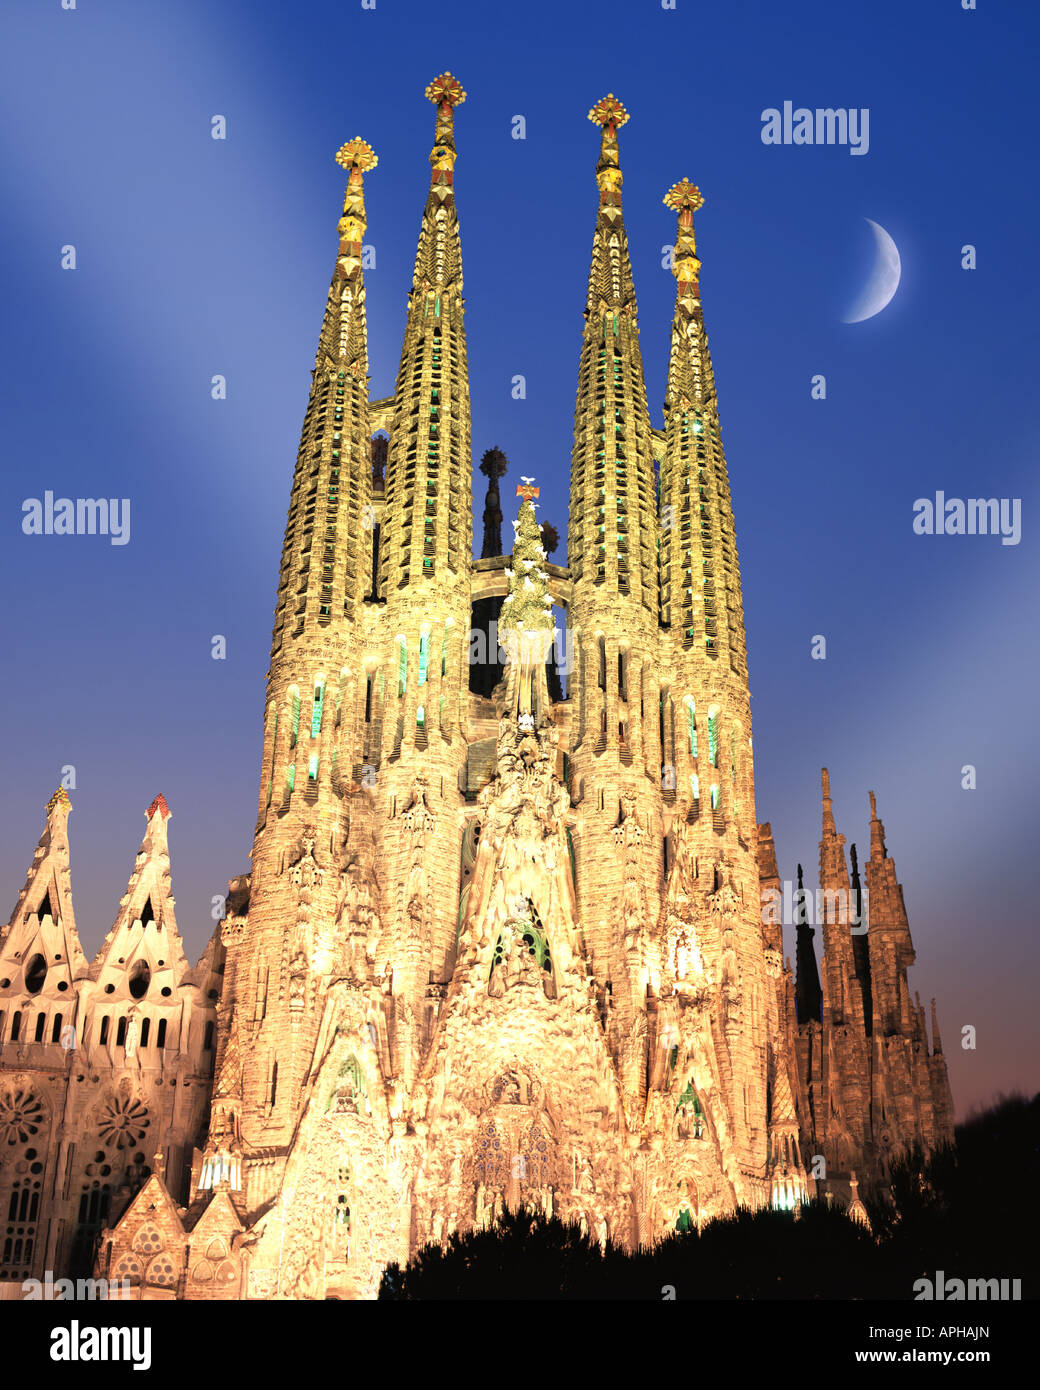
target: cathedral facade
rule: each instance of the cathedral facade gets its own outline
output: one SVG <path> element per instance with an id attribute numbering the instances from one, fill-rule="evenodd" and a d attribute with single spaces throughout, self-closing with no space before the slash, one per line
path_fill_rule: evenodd
<path id="1" fill-rule="evenodd" d="M 822 972 L 804 899 L 798 896 L 796 973 L 784 961 L 780 880 L 769 826 L 756 824 L 748 669 L 734 523 L 701 300 L 693 217 L 704 199 L 685 178 L 663 200 L 678 222 L 672 264 L 677 283 L 662 430 L 650 423 L 621 193 L 618 133 L 628 114 L 612 95 L 589 112 L 599 132 L 598 202 L 579 364 L 566 566 L 550 564 L 532 479 L 521 485 L 511 553 L 501 554 L 498 451 L 484 457 L 489 489 L 482 559 L 472 559 L 473 472 L 460 236 L 454 186 L 457 79 L 444 73 L 427 88 L 437 122 L 395 395 L 370 400 L 366 334 L 364 178 L 378 160 L 360 138 L 338 151 L 348 184 L 285 532 L 266 699 L 260 795 L 250 874 L 231 881 L 227 914 L 195 969 L 185 961 L 173 913 L 164 801 L 157 797 L 118 921 L 92 965 L 81 952 L 71 909 L 65 793 L 57 793 L 24 890 L 0 942 L 0 1215 L 7 1211 L 0 1282 L 83 1266 L 146 1298 L 374 1297 L 384 1265 L 525 1203 L 635 1248 L 744 1205 L 789 1207 L 821 1191 L 847 1203 L 911 1142 L 931 1148 L 952 1138 L 952 1105 L 933 1007 L 932 1038 L 906 977 L 914 956 L 900 888 L 873 805 L 865 884 L 835 827 L 826 775 L 820 856 Z M 553 661 L 554 607 L 564 610 L 572 660 L 562 690 Z"/>

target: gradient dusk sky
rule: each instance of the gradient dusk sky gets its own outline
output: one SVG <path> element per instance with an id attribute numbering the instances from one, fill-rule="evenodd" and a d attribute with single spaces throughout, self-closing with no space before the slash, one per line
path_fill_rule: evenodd
<path id="1" fill-rule="evenodd" d="M 3 229 L 2 717 L 6 738 L 0 805 L 0 894 L 13 907 L 62 766 L 73 764 L 72 881 L 77 924 L 89 957 L 112 925 L 155 793 L 167 796 L 178 923 L 194 959 L 213 929 L 211 902 L 247 865 L 257 804 L 264 688 L 282 532 L 345 184 L 332 156 L 347 137 L 364 136 L 380 158 L 365 187 L 375 267 L 366 272 L 373 398 L 392 392 L 434 128 L 424 85 L 449 68 L 469 94 L 455 121 L 476 460 L 492 444 L 507 451 L 506 508 L 520 472 L 542 485 L 542 516 L 564 531 L 582 313 L 596 206 L 597 135 L 585 112 L 610 90 L 632 114 L 619 139 L 651 416 L 660 425 L 675 280 L 661 262 L 676 225 L 660 199 L 684 175 L 707 196 L 696 220 L 705 307 L 736 518 L 748 632 L 759 819 L 772 821 L 783 877 L 801 861 L 815 883 L 822 765 L 829 766 L 839 829 L 867 856 L 868 789 L 874 789 L 904 891 L 918 957 L 910 986 L 937 998 L 957 1113 L 1040 1080 L 1040 941 L 1030 876 L 1038 854 L 1038 449 L 1035 54 L 1040 48 L 1040 6 L 951 0 L 761 3 L 634 0 L 581 4 L 304 0 L 300 4 L 135 0 L 6 0 L 0 48 Z M 23 501 L 54 495 L 131 498 L 131 542 L 22 534 Z M 1022 498 L 1022 540 L 913 534 L 913 502 L 940 490 L 950 497 Z M 762 110 L 794 106 L 869 108 L 869 149 L 762 144 Z M 902 286 L 881 315 L 853 326 L 840 321 L 871 271 L 869 217 L 888 230 L 902 254 Z M 810 399 L 813 374 L 826 375 L 827 400 Z M 227 660 L 211 660 L 212 635 L 227 637 Z M 211 400 L 210 378 L 227 377 L 227 400 Z M 227 140 L 210 139 L 213 115 L 227 117 Z M 61 270 L 60 248 L 75 245 L 77 269 Z M 827 660 L 810 658 L 814 635 L 827 636 Z M 971 243 L 979 268 L 961 269 L 961 246 Z M 963 765 L 977 768 L 977 789 L 961 789 Z M 977 1050 L 961 1050 L 964 1026 L 977 1028 Z M 526 376 L 526 400 L 511 398 L 514 375 Z"/>

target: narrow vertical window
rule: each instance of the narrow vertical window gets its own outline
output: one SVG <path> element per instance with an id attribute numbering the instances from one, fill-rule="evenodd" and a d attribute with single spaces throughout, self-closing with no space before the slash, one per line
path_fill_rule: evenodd
<path id="1" fill-rule="evenodd" d="M 407 648 L 404 638 L 398 638 L 398 658 L 397 691 L 399 699 L 404 696 L 407 682 Z"/>
<path id="2" fill-rule="evenodd" d="M 109 1030 L 109 1023 L 110 1021 L 108 1016 L 104 1016 L 101 1021 L 99 1040 L 100 1045 L 107 1045 Z"/>
<path id="3" fill-rule="evenodd" d="M 717 715 L 709 714 L 708 725 L 709 759 L 712 767 L 719 767 L 719 756 L 718 719 Z"/>
<path id="4" fill-rule="evenodd" d="M 423 631 L 420 636 L 418 666 L 418 685 L 425 684 L 427 680 L 429 651 L 429 632 Z"/>
<path id="5" fill-rule="evenodd" d="M 698 754 L 697 737 L 697 731 L 695 713 L 695 704 L 692 698 L 688 697 L 686 702 L 687 710 L 690 749 L 691 757 L 697 758 Z"/>
<path id="6" fill-rule="evenodd" d="M 317 737 L 321 733 L 325 687 L 324 680 L 320 679 L 315 682 L 314 690 L 311 727 L 311 738 Z"/>
<path id="7" fill-rule="evenodd" d="M 156 1042 L 156 1046 L 160 1049 L 164 1048 L 166 1043 L 167 1023 L 167 1019 L 161 1019 L 158 1024 Z"/>
<path id="8" fill-rule="evenodd" d="M 301 708 L 301 702 L 298 692 L 294 692 L 292 696 L 291 717 L 291 728 L 290 747 L 295 747 L 298 738 Z"/>
<path id="9" fill-rule="evenodd" d="M 63 1016 L 59 1013 L 54 1016 L 51 1033 L 51 1039 L 52 1043 L 56 1043 L 60 1041 Z"/>

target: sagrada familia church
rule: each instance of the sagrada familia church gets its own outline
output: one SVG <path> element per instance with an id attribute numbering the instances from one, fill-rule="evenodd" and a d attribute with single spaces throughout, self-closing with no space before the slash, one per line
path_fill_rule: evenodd
<path id="1" fill-rule="evenodd" d="M 782 888 L 769 824 L 756 824 L 747 658 L 734 522 L 702 307 L 693 218 L 703 196 L 684 178 L 663 199 L 677 221 L 664 429 L 650 423 L 621 190 L 618 133 L 628 113 L 609 95 L 589 112 L 599 131 L 598 202 L 578 372 L 566 566 L 551 564 L 531 479 L 521 485 L 510 555 L 501 544 L 500 452 L 488 450 L 484 558 L 473 560 L 471 429 L 453 124 L 464 90 L 448 72 L 427 87 L 437 126 L 394 396 L 370 400 L 363 273 L 364 177 L 378 162 L 368 143 L 353 138 L 337 154 L 348 184 L 285 530 L 264 715 L 262 766 L 251 872 L 230 881 L 226 915 L 195 967 L 185 957 L 174 912 L 165 799 L 156 796 L 115 924 L 92 963 L 80 947 L 70 894 L 69 795 L 58 791 L 0 948 L 0 1282 L 93 1272 L 138 1298 L 373 1298 L 386 1265 L 525 1203 L 633 1248 L 743 1206 L 790 1207 L 819 1194 L 862 1214 L 856 1184 L 883 1185 L 889 1162 L 913 1143 L 929 1150 L 952 1139 L 953 1107 L 933 1004 L 931 1028 L 906 976 L 915 956 L 901 890 L 871 795 L 868 860 L 848 866 L 824 771 L 818 914 Z M 564 610 L 574 658 L 564 690 L 553 656 L 554 606 Z M 795 934 L 795 971 L 783 956 L 784 922 Z"/>

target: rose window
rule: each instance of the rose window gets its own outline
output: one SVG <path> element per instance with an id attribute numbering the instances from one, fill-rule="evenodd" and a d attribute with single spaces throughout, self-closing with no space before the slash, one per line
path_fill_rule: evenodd
<path id="1" fill-rule="evenodd" d="M 140 1101 L 130 1098 L 122 1098 L 109 1101 L 100 1121 L 100 1133 L 104 1143 L 109 1146 L 113 1145 L 119 1150 L 134 1148 L 140 1144 L 150 1123 L 146 1106 Z"/>
<path id="2" fill-rule="evenodd" d="M 0 1094 L 0 1143 L 10 1147 L 25 1142 L 37 1133 L 44 1121 L 44 1110 L 42 1102 L 31 1091 L 20 1089 Z"/>

